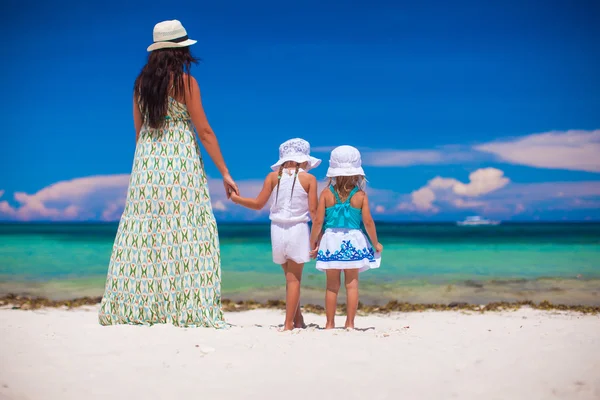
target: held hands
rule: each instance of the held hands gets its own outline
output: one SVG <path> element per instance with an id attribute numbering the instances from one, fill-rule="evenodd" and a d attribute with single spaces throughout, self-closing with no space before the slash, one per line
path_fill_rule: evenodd
<path id="1" fill-rule="evenodd" d="M 312 251 L 311 249 L 309 253 L 311 258 L 316 258 L 318 253 L 319 247 L 319 243 L 316 243 L 310 247 L 314 249 Z"/>
<path id="2" fill-rule="evenodd" d="M 238 204 L 239 204 L 239 202 L 240 196 L 234 192 L 231 192 L 230 197 L 230 199 L 233 203 Z"/>
<path id="3" fill-rule="evenodd" d="M 226 193 L 227 199 L 231 198 L 232 194 L 235 194 L 239 196 L 239 190 L 237 185 L 233 179 L 229 174 L 227 174 L 223 176 L 223 182 Z"/>

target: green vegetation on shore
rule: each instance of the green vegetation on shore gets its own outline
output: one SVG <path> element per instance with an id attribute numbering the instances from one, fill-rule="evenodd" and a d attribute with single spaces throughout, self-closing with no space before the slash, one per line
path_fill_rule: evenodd
<path id="1" fill-rule="evenodd" d="M 540 310 L 572 311 L 587 314 L 600 314 L 600 306 L 571 305 L 555 304 L 545 301 L 538 303 L 530 301 L 508 302 L 493 302 L 483 305 L 479 305 L 462 302 L 455 302 L 447 304 L 431 303 L 424 304 L 401 302 L 393 300 L 382 306 L 374 305 L 366 305 L 359 303 L 359 314 L 387 314 L 393 312 L 419 312 L 431 310 L 436 311 L 454 311 L 458 310 L 478 312 L 516 310 L 522 307 L 528 307 Z M 99 304 L 102 297 L 82 297 L 69 300 L 51 300 L 47 298 L 23 296 L 11 294 L 0 297 L 0 307 L 9 307 L 13 309 L 30 310 L 44 308 L 57 308 L 64 307 L 68 309 Z M 243 311 L 255 309 L 285 309 L 285 302 L 281 300 L 269 300 L 263 303 L 249 300 L 235 302 L 227 299 L 222 299 L 223 310 L 227 312 Z M 318 314 L 324 314 L 324 308 L 319 305 L 307 304 L 302 306 L 303 311 Z M 339 313 L 345 313 L 345 304 L 341 304 L 338 308 Z"/>

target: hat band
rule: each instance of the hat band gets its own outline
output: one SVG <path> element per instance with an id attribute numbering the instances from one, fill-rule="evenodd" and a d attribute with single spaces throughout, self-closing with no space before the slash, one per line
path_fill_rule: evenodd
<path id="1" fill-rule="evenodd" d="M 185 36 L 173 39 L 167 40 L 154 41 L 156 42 L 154 43 L 166 42 L 179 43 L 188 40 L 188 35 L 185 35 Z"/>

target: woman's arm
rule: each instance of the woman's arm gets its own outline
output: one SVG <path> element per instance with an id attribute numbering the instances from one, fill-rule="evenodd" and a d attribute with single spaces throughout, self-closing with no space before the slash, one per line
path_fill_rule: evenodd
<path id="1" fill-rule="evenodd" d="M 382 247 L 378 240 L 375 224 L 369 208 L 368 198 L 367 194 L 363 192 L 364 194 L 362 205 L 362 217 L 364 226 L 374 248 L 379 252 L 381 251 Z"/>
<path id="2" fill-rule="evenodd" d="M 209 155 L 215 164 L 220 173 L 224 176 L 229 174 L 228 170 L 221 152 L 217 138 L 208 121 L 202 105 L 200 89 L 198 84 L 195 78 L 190 76 L 190 80 L 184 78 L 186 85 L 185 102 L 194 125 L 198 133 L 199 138 Z"/>
<path id="3" fill-rule="evenodd" d="M 326 193 L 322 192 L 320 197 L 315 215 L 312 222 L 311 236 L 310 237 L 311 251 L 316 252 L 320 238 L 324 220 L 325 212 L 325 194 Z"/>
<path id="4" fill-rule="evenodd" d="M 133 117 L 136 135 L 136 143 L 137 143 L 143 122 L 143 118 L 137 102 L 135 94 L 134 93 L 133 104 Z"/>
<path id="5" fill-rule="evenodd" d="M 228 170 L 221 152 L 217 138 L 208 121 L 202 105 L 199 85 L 194 77 L 189 76 L 189 80 L 184 78 L 186 87 L 185 100 L 187 108 L 193 123 L 198 133 L 199 139 L 221 174 L 223 179 L 227 197 L 229 198 L 232 192 L 239 195 L 239 190 L 235 182 L 232 178 Z"/>
<path id="6" fill-rule="evenodd" d="M 273 175 L 276 172 L 271 172 L 267 177 L 264 182 L 263 187 L 261 191 L 255 199 L 241 197 L 233 192 L 231 195 L 231 200 L 235 203 L 254 210 L 261 210 L 265 206 L 269 199 L 271 195 L 273 188 Z"/>

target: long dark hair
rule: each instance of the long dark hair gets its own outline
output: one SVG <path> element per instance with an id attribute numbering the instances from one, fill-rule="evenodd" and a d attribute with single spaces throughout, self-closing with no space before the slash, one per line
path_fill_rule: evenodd
<path id="1" fill-rule="evenodd" d="M 154 50 L 149 54 L 147 63 L 135 80 L 134 91 L 143 118 L 151 128 L 160 128 L 163 124 L 168 110 L 168 97 L 171 95 L 178 98 L 184 97 L 185 89 L 184 74 L 187 74 L 189 83 L 191 66 L 200 61 L 191 54 L 188 46 L 180 48 L 170 48 Z M 172 81 L 173 91 L 169 89 Z"/>

